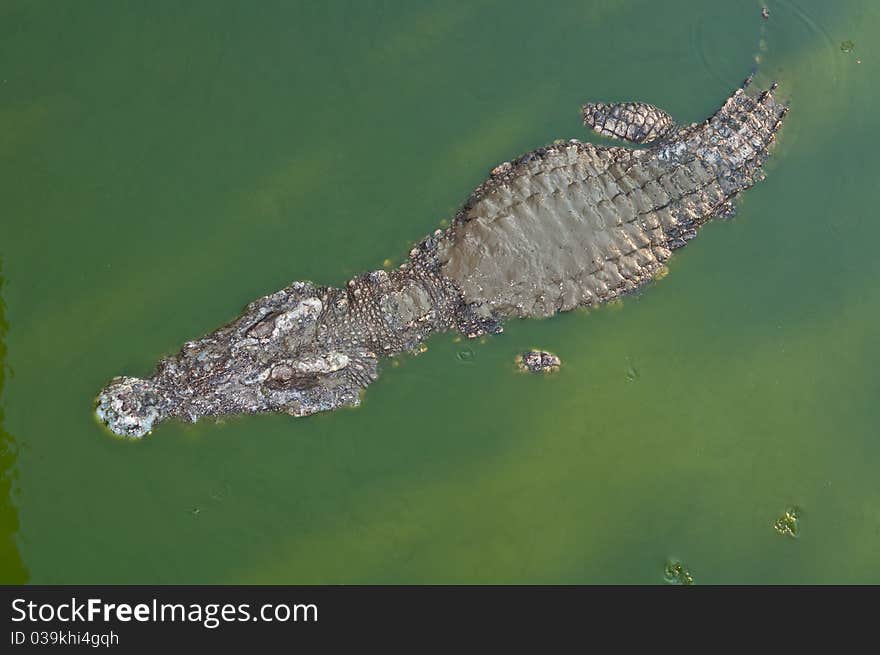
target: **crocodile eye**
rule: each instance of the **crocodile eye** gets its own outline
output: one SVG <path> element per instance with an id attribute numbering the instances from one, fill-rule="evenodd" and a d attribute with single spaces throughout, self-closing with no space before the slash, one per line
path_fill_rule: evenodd
<path id="1" fill-rule="evenodd" d="M 323 310 L 323 303 L 318 298 L 310 297 L 301 301 L 289 310 L 280 309 L 269 313 L 259 319 L 245 331 L 245 335 L 252 338 L 265 339 L 293 334 L 313 326 Z"/>
<path id="2" fill-rule="evenodd" d="M 270 373 L 265 383 L 266 387 L 273 390 L 299 390 L 312 388 L 318 385 L 318 379 L 317 375 L 300 372 L 295 366 L 288 363 L 283 363 L 275 366 Z"/>
<path id="3" fill-rule="evenodd" d="M 306 374 L 327 374 L 335 372 L 345 368 L 349 365 L 350 360 L 348 356 L 343 353 L 337 352 L 331 352 L 322 356 L 315 356 L 302 358 L 294 364 L 294 368 L 301 373 Z"/>
<path id="4" fill-rule="evenodd" d="M 261 339 L 267 338 L 271 336 L 275 328 L 275 323 L 276 319 L 280 314 L 280 312 L 272 312 L 261 319 L 247 330 L 245 334 L 250 337 Z"/>

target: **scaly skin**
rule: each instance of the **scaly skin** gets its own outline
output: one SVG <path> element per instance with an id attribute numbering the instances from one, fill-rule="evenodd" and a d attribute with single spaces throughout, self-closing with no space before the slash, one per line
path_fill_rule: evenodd
<path id="1" fill-rule="evenodd" d="M 283 411 L 296 417 L 358 404 L 362 392 L 378 375 L 380 359 L 414 349 L 434 331 L 457 330 L 470 337 L 501 331 L 501 322 L 512 317 L 545 317 L 580 306 L 594 306 L 641 287 L 661 270 L 674 250 L 686 244 L 710 217 L 731 215 L 735 196 L 764 177 L 761 167 L 788 108 L 773 99 L 775 86 L 753 98 L 746 90 L 749 80 L 707 121 L 679 129 L 665 112 L 645 103 L 589 104 L 583 108 L 584 122 L 600 134 L 653 145 L 646 149 L 598 146 L 573 140 L 538 149 L 495 168 L 488 180 L 473 192 L 447 230 L 438 230 L 412 250 L 408 260 L 393 272 L 377 271 L 353 278 L 343 290 L 300 281 L 251 303 L 237 319 L 159 362 L 150 378 L 115 377 L 99 395 L 96 413 L 115 434 L 140 438 L 171 416 L 195 421 L 202 416 Z"/>

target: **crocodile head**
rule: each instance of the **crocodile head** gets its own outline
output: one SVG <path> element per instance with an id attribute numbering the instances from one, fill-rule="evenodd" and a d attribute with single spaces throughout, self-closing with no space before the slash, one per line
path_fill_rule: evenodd
<path id="1" fill-rule="evenodd" d="M 243 413 L 282 412 L 298 417 L 360 403 L 360 391 L 376 378 L 377 357 L 363 347 L 351 330 L 346 329 L 347 303 L 338 291 L 298 282 L 282 290 L 253 302 L 238 319 L 199 340 L 188 342 L 178 354 L 161 361 L 150 379 L 127 377 L 116 378 L 99 394 L 96 414 L 115 434 L 137 438 L 148 434 L 156 424 L 168 417 L 175 416 L 194 421 L 201 416 Z"/>
<path id="2" fill-rule="evenodd" d="M 360 404 L 360 391 L 376 378 L 377 357 L 365 349 L 347 321 L 348 307 L 346 296 L 335 289 L 317 288 L 307 283 L 295 283 L 282 291 L 252 303 L 248 312 L 233 324 L 234 333 L 226 368 L 236 372 L 231 383 L 219 386 L 217 393 L 228 394 L 218 401 L 218 406 L 226 408 L 236 407 L 239 412 L 283 411 L 295 417 Z"/>

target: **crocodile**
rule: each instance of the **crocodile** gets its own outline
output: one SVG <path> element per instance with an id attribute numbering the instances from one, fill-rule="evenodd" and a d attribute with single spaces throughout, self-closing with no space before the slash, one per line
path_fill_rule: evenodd
<path id="1" fill-rule="evenodd" d="M 764 178 L 763 166 L 789 106 L 775 98 L 776 84 L 760 90 L 748 79 L 705 121 L 679 126 L 667 112 L 644 102 L 588 103 L 582 107 L 583 123 L 598 134 L 625 142 L 621 145 L 597 145 L 575 139 L 555 142 L 495 167 L 487 179 L 472 192 L 445 229 L 438 229 L 414 246 L 403 263 L 391 270 L 380 269 L 357 275 L 340 288 L 299 281 L 249 304 L 240 316 L 206 336 L 186 343 L 178 353 L 160 360 L 149 378 L 114 377 L 96 398 L 96 416 L 117 435 L 141 438 L 166 418 L 194 421 L 206 416 L 283 412 L 297 417 L 359 404 L 365 389 L 378 377 L 381 360 L 405 352 L 417 352 L 432 333 L 455 330 L 471 338 L 500 332 L 507 319 L 547 317 L 579 307 L 599 305 L 638 289 L 662 272 L 672 254 L 696 236 L 698 228 L 714 217 L 731 217 L 736 196 Z"/>

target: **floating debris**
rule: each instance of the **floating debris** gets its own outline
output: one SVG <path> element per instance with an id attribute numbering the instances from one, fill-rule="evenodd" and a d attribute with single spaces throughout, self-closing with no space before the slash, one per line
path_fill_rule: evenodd
<path id="1" fill-rule="evenodd" d="M 533 350 L 520 354 L 517 358 L 517 364 L 521 371 L 536 373 L 544 373 L 557 371 L 561 365 L 561 361 L 559 357 L 547 351 L 539 350 Z"/>
<path id="2" fill-rule="evenodd" d="M 770 13 L 769 8 L 765 7 L 763 7 L 761 13 L 762 17 L 764 20 L 768 20 L 770 15 Z"/>
<path id="3" fill-rule="evenodd" d="M 799 528 L 800 510 L 796 507 L 788 507 L 785 511 L 774 523 L 774 528 L 778 534 L 793 538 L 797 538 L 799 533 Z"/>
<path id="4" fill-rule="evenodd" d="M 228 494 L 230 490 L 230 486 L 228 482 L 224 482 L 221 486 L 210 493 L 210 498 L 216 502 L 220 502 L 224 500 Z"/>
<path id="5" fill-rule="evenodd" d="M 676 585 L 689 586 L 694 584 L 693 576 L 687 568 L 681 562 L 672 560 L 667 562 L 665 569 L 664 576 L 667 583 Z"/>
<path id="6" fill-rule="evenodd" d="M 629 382 L 635 382 L 640 378 L 640 374 L 633 361 L 630 357 L 627 356 L 626 361 L 627 361 L 626 380 Z"/>
<path id="7" fill-rule="evenodd" d="M 855 43 L 850 40 L 846 40 L 841 43 L 840 48 L 843 52 L 847 53 L 852 52 L 855 48 Z"/>

